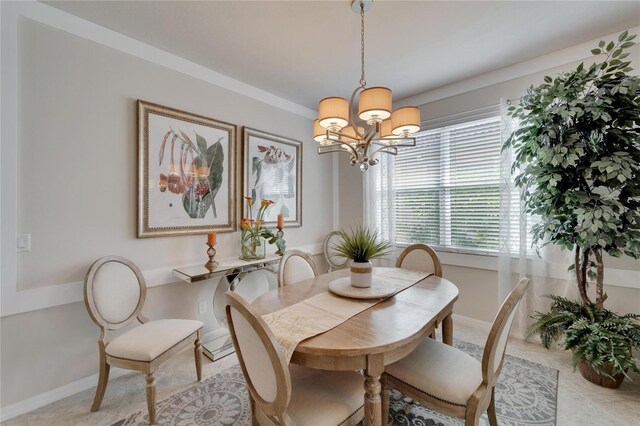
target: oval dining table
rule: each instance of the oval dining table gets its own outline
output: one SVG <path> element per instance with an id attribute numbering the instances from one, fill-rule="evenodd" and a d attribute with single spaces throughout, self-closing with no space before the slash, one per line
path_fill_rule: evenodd
<path id="1" fill-rule="evenodd" d="M 359 313 L 332 329 L 298 343 L 291 359 L 292 363 L 307 367 L 326 370 L 345 371 L 363 370 L 364 374 L 364 425 L 383 425 L 383 409 L 388 412 L 388 401 L 382 401 L 380 378 L 384 370 L 384 366 L 401 359 L 413 351 L 422 340 L 434 332 L 437 325 L 441 322 L 444 343 L 452 344 L 453 335 L 451 315 L 454 303 L 458 297 L 458 289 L 453 283 L 441 277 L 430 275 L 413 285 Z M 257 298 L 252 304 L 261 316 L 274 312 L 328 290 L 330 281 L 350 275 L 348 270 L 339 270 L 307 280 L 275 289 Z M 374 268 L 374 273 L 381 272 L 386 268 Z"/>

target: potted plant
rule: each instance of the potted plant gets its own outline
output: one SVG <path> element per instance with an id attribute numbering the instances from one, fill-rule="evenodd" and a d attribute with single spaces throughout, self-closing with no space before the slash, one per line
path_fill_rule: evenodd
<path id="1" fill-rule="evenodd" d="M 516 174 L 515 183 L 522 188 L 527 213 L 540 218 L 532 230 L 534 242 L 542 245 L 555 244 L 574 252 L 574 263 L 568 268 L 574 271 L 581 300 L 573 301 L 553 296 L 551 310 L 546 313 L 536 312 L 530 334 L 538 333 L 545 347 L 564 336 L 562 346 L 573 351 L 574 369 L 578 364 L 584 377 L 600 385 L 619 386 L 627 370 L 640 371 L 632 355 L 633 348 L 640 348 L 640 325 L 637 314 L 620 315 L 604 309 L 604 268 L 603 255 L 640 257 L 640 95 L 638 91 L 640 78 L 628 74 L 632 69 L 627 58 L 635 36 L 624 31 L 615 42 L 600 42 L 592 54 L 605 57 L 587 68 L 582 63 L 573 71 L 560 74 L 554 78 L 546 76 L 542 85 L 529 88 L 517 107 L 510 107 L 509 114 L 518 124 L 503 148 L 512 147 L 515 154 L 512 172 Z M 595 280 L 595 300 L 588 295 L 588 279 Z"/>
<path id="2" fill-rule="evenodd" d="M 382 257 L 388 253 L 391 246 L 390 242 L 381 240 L 377 230 L 360 226 L 355 229 L 351 229 L 347 232 L 343 230 L 339 231 L 341 241 L 334 246 L 337 255 L 345 258 L 350 259 L 351 283 L 353 286 L 363 288 L 370 287 L 372 282 L 372 265 L 371 260 Z"/>

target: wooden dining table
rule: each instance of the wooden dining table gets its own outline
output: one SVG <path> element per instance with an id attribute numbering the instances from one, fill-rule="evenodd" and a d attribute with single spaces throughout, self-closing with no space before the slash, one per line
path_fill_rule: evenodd
<path id="1" fill-rule="evenodd" d="M 291 363 L 312 368 L 339 371 L 363 370 L 364 374 L 364 425 L 381 425 L 383 420 L 380 378 L 386 365 L 401 359 L 411 353 L 423 339 L 428 337 L 441 323 L 444 343 L 453 344 L 452 316 L 453 306 L 458 297 L 458 289 L 453 283 L 441 277 L 430 275 L 408 288 L 350 318 L 336 327 L 299 343 L 291 359 Z M 338 270 L 318 277 L 275 289 L 257 298 L 252 304 L 259 314 L 263 315 L 274 312 L 328 290 L 330 281 L 350 275 L 348 270 Z M 383 272 L 385 268 L 374 268 L 374 273 Z"/>

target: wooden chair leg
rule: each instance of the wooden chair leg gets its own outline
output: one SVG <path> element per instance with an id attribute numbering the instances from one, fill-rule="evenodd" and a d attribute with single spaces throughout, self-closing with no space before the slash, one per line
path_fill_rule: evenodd
<path id="1" fill-rule="evenodd" d="M 481 417 L 477 414 L 475 409 L 471 409 L 467 406 L 467 411 L 465 417 L 465 426 L 479 426 L 479 417 Z"/>
<path id="2" fill-rule="evenodd" d="M 382 426 L 388 426 L 389 406 L 390 391 L 389 389 L 388 382 L 386 374 L 383 374 L 381 378 L 381 390 L 382 422 Z"/>
<path id="3" fill-rule="evenodd" d="M 100 355 L 99 378 L 93 403 L 90 410 L 93 412 L 99 410 L 102 401 L 107 387 L 110 369 L 110 365 L 106 361 L 106 357 L 103 345 L 99 345 Z"/>
<path id="4" fill-rule="evenodd" d="M 155 402 L 155 379 L 152 372 L 146 375 L 146 390 L 147 402 L 149 417 L 149 424 L 155 424 L 156 411 Z"/>
<path id="5" fill-rule="evenodd" d="M 495 388 L 492 388 L 491 393 L 491 398 L 489 406 L 487 412 L 490 426 L 498 426 L 498 424 L 495 407 Z"/>
<path id="6" fill-rule="evenodd" d="M 453 345 L 453 320 L 451 314 L 448 314 L 442 322 L 442 326 L 443 342 L 444 343 L 451 346 Z"/>
<path id="7" fill-rule="evenodd" d="M 250 408 L 251 412 L 251 425 L 254 426 L 260 426 L 260 424 L 257 415 L 255 402 L 249 393 Z"/>
<path id="8" fill-rule="evenodd" d="M 197 381 L 201 381 L 202 375 L 202 354 L 201 335 L 201 331 L 197 331 L 197 336 L 195 342 L 195 346 L 194 351 L 196 371 L 197 377 Z"/>

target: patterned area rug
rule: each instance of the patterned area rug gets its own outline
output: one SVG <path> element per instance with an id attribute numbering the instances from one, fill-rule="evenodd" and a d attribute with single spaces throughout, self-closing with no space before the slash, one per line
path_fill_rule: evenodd
<path id="1" fill-rule="evenodd" d="M 250 411 L 245 384 L 240 367 L 236 365 L 157 404 L 157 424 L 182 426 L 195 425 L 250 425 Z M 557 387 L 558 371 L 523 359 L 507 355 L 503 369 L 496 387 L 496 408 L 499 425 L 528 426 L 554 426 L 556 417 Z M 389 425 L 440 426 L 464 425 L 463 421 L 451 418 L 423 407 L 396 391 L 391 391 Z M 111 426 L 148 425 L 147 411 L 143 410 L 133 414 Z M 480 360 L 482 355 L 482 348 L 478 345 L 456 340 L 455 346 Z M 486 414 L 481 420 L 481 424 L 488 425 Z"/>

